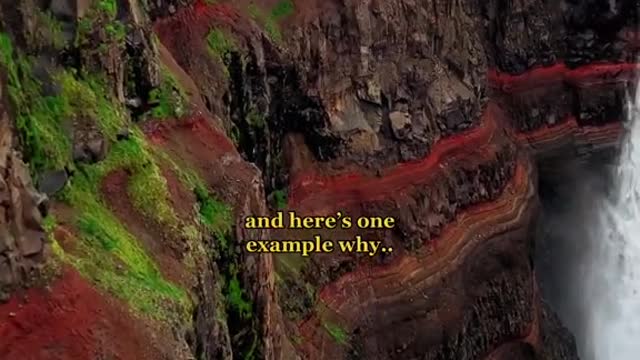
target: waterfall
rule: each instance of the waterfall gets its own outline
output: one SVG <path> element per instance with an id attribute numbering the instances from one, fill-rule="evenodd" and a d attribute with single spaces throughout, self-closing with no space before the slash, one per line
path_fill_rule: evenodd
<path id="1" fill-rule="evenodd" d="M 619 158 L 610 185 L 606 194 L 591 193 L 596 208 L 592 217 L 585 218 L 584 225 L 588 232 L 587 246 L 591 249 L 588 256 L 581 262 L 580 269 L 583 292 L 581 300 L 585 318 L 581 354 L 583 360 L 634 360 L 640 358 L 640 110 L 640 91 L 635 91 L 635 99 L 629 100 L 626 125 L 628 130 L 623 141 Z"/>

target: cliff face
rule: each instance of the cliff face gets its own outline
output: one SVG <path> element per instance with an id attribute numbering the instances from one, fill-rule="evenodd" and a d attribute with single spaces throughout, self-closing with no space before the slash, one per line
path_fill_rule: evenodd
<path id="1" fill-rule="evenodd" d="M 539 214 L 537 181 L 564 161 L 587 158 L 614 150 L 620 135 L 624 93 L 636 69 L 638 1 L 397 1 L 109 1 L 25 1 L 19 6 L 0 0 L 1 45 L 0 138 L 0 289 L 0 352 L 12 359 L 78 358 L 205 359 L 577 359 L 574 341 L 541 297 L 533 271 L 534 227 Z M 395 229 L 368 233 L 317 231 L 326 239 L 363 235 L 393 247 L 394 252 L 371 258 L 339 253 L 300 258 L 290 255 L 251 255 L 242 251 L 245 240 L 309 237 L 293 231 L 249 231 L 240 226 L 245 215 L 265 215 L 283 206 L 302 215 L 327 215 L 342 211 L 354 216 L 393 216 L 398 220 Z"/>
<path id="2" fill-rule="evenodd" d="M 0 155 L 2 159 L 0 163 L 0 171 L 2 175 L 0 182 L 1 215 L 0 220 L 1 264 L 0 297 L 7 300 L 11 291 L 18 285 L 32 281 L 36 278 L 45 253 L 45 234 L 42 224 L 42 219 L 46 212 L 46 197 L 38 193 L 34 187 L 27 167 L 17 146 L 14 127 L 7 113 L 7 105 L 6 87 L 0 93 Z"/>

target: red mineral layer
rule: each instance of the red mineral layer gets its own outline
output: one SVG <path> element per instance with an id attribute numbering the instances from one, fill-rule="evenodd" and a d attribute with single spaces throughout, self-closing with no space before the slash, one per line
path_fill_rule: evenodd
<path id="1" fill-rule="evenodd" d="M 408 289 L 437 286 L 441 277 L 456 269 L 473 250 L 496 235 L 503 234 L 519 228 L 529 219 L 531 199 L 535 194 L 535 185 L 531 180 L 531 164 L 525 157 L 519 157 L 515 174 L 503 193 L 497 200 L 472 206 L 457 216 L 455 223 L 448 224 L 436 241 L 442 242 L 441 246 L 415 254 L 400 256 L 387 265 L 360 265 L 356 269 L 324 287 L 319 294 L 319 301 L 330 310 L 334 317 L 338 317 L 341 324 L 355 324 L 368 310 L 382 307 L 393 295 Z M 317 314 L 299 323 L 300 334 L 307 339 L 321 339 L 323 335 Z M 315 346 L 313 341 L 305 343 L 305 349 L 322 352 L 330 350 L 324 341 L 320 340 Z M 519 339 L 528 342 L 533 340 L 531 331 L 536 324 L 532 324 L 523 334 L 518 334 Z M 370 296 L 373 292 L 377 296 Z"/>
<path id="2" fill-rule="evenodd" d="M 141 344 L 148 343 L 148 339 L 141 338 L 131 327 L 134 320 L 129 318 L 126 312 L 107 302 L 105 296 L 98 292 L 73 269 L 66 268 L 62 276 L 51 284 L 49 289 L 35 288 L 14 295 L 7 304 L 0 305 L 0 357 L 4 360 L 79 359 L 94 359 L 100 354 L 126 359 L 149 359 L 155 356 Z"/>
<path id="3" fill-rule="evenodd" d="M 212 126 L 208 121 L 213 121 L 201 115 L 196 115 L 188 118 L 171 121 L 160 121 L 150 122 L 144 125 L 143 130 L 145 134 L 151 143 L 157 145 L 162 145 L 166 143 L 171 135 L 171 131 L 177 129 L 185 129 L 195 134 L 198 134 L 199 138 L 206 139 L 210 146 L 217 149 L 216 153 L 223 153 L 235 151 L 235 146 L 226 135 Z"/>
<path id="4" fill-rule="evenodd" d="M 471 151 L 486 143 L 489 135 L 495 131 L 496 126 L 493 120 L 500 111 L 495 104 L 489 103 L 478 126 L 460 134 L 441 139 L 434 145 L 431 153 L 422 160 L 396 165 L 384 171 L 382 178 L 374 178 L 358 173 L 348 173 L 335 176 L 322 176 L 309 169 L 291 176 L 289 206 L 304 209 L 306 204 L 322 204 L 322 200 L 330 197 L 332 203 L 342 206 L 360 201 L 382 199 L 423 178 L 425 174 L 458 154 Z M 560 82 L 570 83 L 579 86 L 593 86 L 607 83 L 631 80 L 640 68 L 638 64 L 624 63 L 620 64 L 593 64 L 570 70 L 565 64 L 557 64 L 550 67 L 533 69 L 522 75 L 511 75 L 490 71 L 488 77 L 493 86 L 507 92 L 513 92 Z M 616 141 L 620 135 L 623 126 L 618 122 L 601 126 L 579 126 L 575 118 L 567 118 L 568 122 L 562 122 L 556 125 L 543 127 L 532 132 L 519 134 L 518 139 L 529 145 L 543 145 L 547 142 L 557 141 L 564 135 L 568 141 L 602 140 L 608 143 Z M 322 207 L 314 206 L 318 213 Z"/>
<path id="5" fill-rule="evenodd" d="M 473 205 L 457 216 L 455 221 L 445 227 L 440 235 L 432 242 L 441 242 L 442 246 L 432 247 L 419 257 L 415 256 L 401 256 L 384 265 L 363 265 L 344 275 L 334 282 L 327 285 L 320 291 L 319 298 L 332 308 L 338 307 L 352 296 L 354 289 L 360 286 L 367 287 L 370 282 L 386 283 L 386 286 L 396 286 L 415 277 L 418 273 L 427 274 L 439 273 L 444 267 L 452 265 L 460 254 L 460 248 L 466 246 L 465 237 L 470 229 L 481 228 L 489 218 L 491 222 L 499 216 L 518 213 L 526 198 L 531 186 L 528 171 L 528 166 L 519 161 L 515 174 L 502 196 L 495 201 Z M 420 280 L 426 278 L 419 275 Z"/>
<path id="6" fill-rule="evenodd" d="M 563 63 L 558 63 L 548 67 L 538 67 L 519 75 L 513 75 L 499 72 L 495 69 L 491 69 L 488 74 L 488 78 L 489 82 L 492 87 L 507 93 L 517 92 L 534 88 L 547 86 L 563 82 L 575 86 L 589 86 L 633 80 L 640 69 L 640 65 L 636 63 L 595 63 L 572 69 L 568 67 Z"/>
<path id="7" fill-rule="evenodd" d="M 163 41 L 175 38 L 176 29 L 187 29 L 194 35 L 200 37 L 204 37 L 210 29 L 209 28 L 213 20 L 217 22 L 231 24 L 237 23 L 241 19 L 241 15 L 233 5 L 224 3 L 206 4 L 206 1 L 198 0 L 192 8 L 188 7 L 182 8 L 173 16 L 157 21 L 154 25 L 154 31 Z"/>
<path id="8" fill-rule="evenodd" d="M 571 144 L 578 146 L 583 145 L 603 145 L 616 143 L 622 136 L 624 127 L 622 123 L 618 121 L 614 122 L 609 122 L 601 126 L 579 126 L 576 117 L 571 116 L 564 120 L 558 124 L 552 126 L 546 125 L 540 128 L 530 132 L 516 134 L 519 142 L 532 148 L 535 153 L 539 148 L 560 147 L 564 145 Z"/>
<path id="9" fill-rule="evenodd" d="M 322 204 L 330 204 L 335 210 L 347 205 L 369 200 L 383 199 L 403 191 L 413 185 L 424 183 L 424 179 L 438 167 L 443 165 L 447 161 L 466 156 L 471 152 L 476 152 L 489 142 L 492 134 L 496 129 L 495 116 L 499 116 L 499 111 L 495 105 L 490 103 L 485 112 L 480 125 L 463 133 L 451 136 L 438 141 L 429 155 L 422 160 L 398 164 L 384 172 L 383 177 L 370 177 L 357 173 L 346 174 L 334 177 L 321 177 L 311 173 L 293 175 L 292 185 L 290 189 L 290 205 L 301 210 L 311 210 L 320 213 L 324 210 Z M 308 204 L 308 209 L 304 206 Z"/>

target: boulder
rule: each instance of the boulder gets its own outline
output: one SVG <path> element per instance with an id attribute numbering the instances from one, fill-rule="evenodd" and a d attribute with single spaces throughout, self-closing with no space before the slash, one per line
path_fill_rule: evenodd
<path id="1" fill-rule="evenodd" d="M 108 141 L 100 131 L 91 126 L 87 128 L 83 128 L 82 125 L 78 125 L 74 130 L 73 155 L 73 161 L 81 163 L 95 163 L 104 160 L 108 151 Z"/>
<path id="2" fill-rule="evenodd" d="M 73 18 L 76 16 L 76 7 L 75 5 L 76 1 L 72 0 L 52 0 L 49 8 L 52 14 L 58 17 L 62 17 Z"/>
<path id="3" fill-rule="evenodd" d="M 65 18 L 74 19 L 83 17 L 89 9 L 91 5 L 91 0 L 52 0 L 49 9 L 52 13 L 54 15 L 60 18 Z"/>
<path id="4" fill-rule="evenodd" d="M 410 115 L 406 112 L 394 111 L 389 114 L 390 123 L 394 136 L 399 140 L 405 139 L 411 131 L 412 126 L 411 119 Z"/>
<path id="5" fill-rule="evenodd" d="M 38 190 L 46 195 L 51 196 L 63 189 L 67 182 L 69 177 L 65 170 L 53 170 L 51 171 L 47 171 L 42 174 L 38 186 Z"/>

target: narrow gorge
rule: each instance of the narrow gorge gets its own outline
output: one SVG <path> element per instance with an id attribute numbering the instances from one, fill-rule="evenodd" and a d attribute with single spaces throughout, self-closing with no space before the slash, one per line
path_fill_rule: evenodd
<path id="1" fill-rule="evenodd" d="M 591 198 L 605 193 L 620 155 L 637 81 L 640 9 L 639 0 L 95 0 L 0 0 L 0 359 L 225 359 L 624 360 L 590 353 L 594 334 L 587 334 L 585 322 L 592 309 L 582 307 L 581 266 L 589 266 L 581 238 L 599 244 L 587 216 L 600 208 Z M 342 213 L 396 218 L 396 227 L 383 231 L 337 230 L 247 229 L 243 225 L 246 216 L 267 216 L 281 210 L 320 216 Z M 248 240 L 303 239 L 315 234 L 332 239 L 362 235 L 394 250 L 374 257 L 338 252 L 302 257 L 295 254 L 256 254 L 243 251 Z"/>

